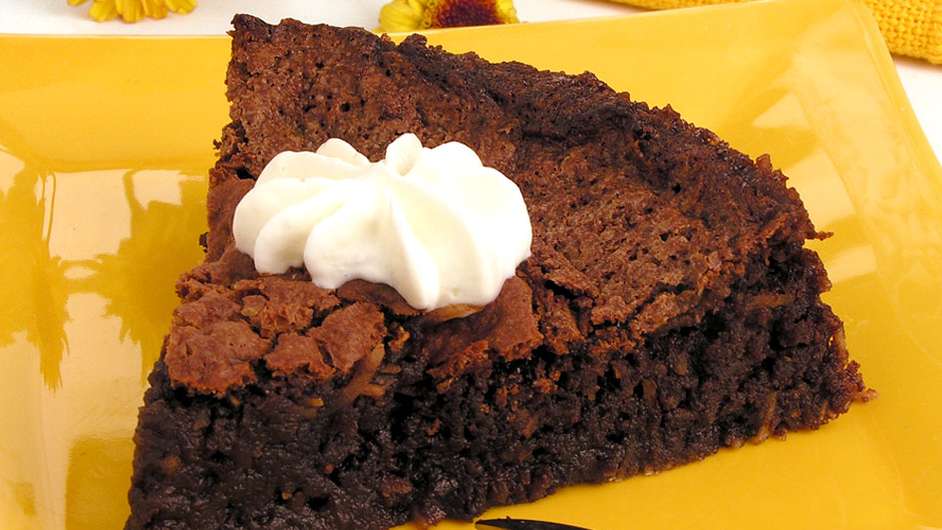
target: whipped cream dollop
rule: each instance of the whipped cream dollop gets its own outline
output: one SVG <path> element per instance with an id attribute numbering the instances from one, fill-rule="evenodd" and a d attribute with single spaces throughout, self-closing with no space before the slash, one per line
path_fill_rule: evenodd
<path id="1" fill-rule="evenodd" d="M 520 189 L 497 169 L 484 166 L 474 151 L 460 142 L 450 142 L 431 149 L 425 148 L 414 134 L 403 134 L 387 147 L 385 159 L 373 164 L 344 140 L 330 139 L 313 152 L 283 152 L 275 156 L 263 170 L 252 190 L 241 200 L 235 211 L 233 230 L 237 248 L 251 256 L 259 273 L 282 273 L 293 267 L 305 266 L 316 285 L 332 290 L 355 278 L 385 284 L 395 288 L 409 305 L 424 311 L 455 304 L 484 305 L 496 299 L 505 280 L 514 275 L 516 267 L 530 255 L 532 228 Z"/>

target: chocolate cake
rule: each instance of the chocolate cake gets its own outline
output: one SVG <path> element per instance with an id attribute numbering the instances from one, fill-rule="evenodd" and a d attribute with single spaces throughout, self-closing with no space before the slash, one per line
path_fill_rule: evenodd
<path id="1" fill-rule="evenodd" d="M 849 362 L 840 321 L 819 296 L 830 287 L 822 262 L 804 241 L 819 237 L 797 195 L 765 156 L 753 161 L 706 130 L 687 124 L 671 108 L 654 109 L 614 91 L 589 73 L 571 77 L 517 63 L 491 64 L 472 54 L 451 55 L 413 35 L 399 45 L 362 30 L 306 25 L 289 19 L 274 27 L 242 14 L 236 17 L 227 83 L 231 118 L 218 145 L 219 159 L 210 174 L 205 262 L 183 276 L 177 286 L 181 302 L 151 378 L 137 429 L 128 529 L 381 529 L 405 522 L 472 518 L 491 506 L 536 500 L 567 484 L 600 482 L 670 468 L 749 441 L 822 426 L 867 392 L 854 362 Z M 234 208 L 272 157 L 283 150 L 313 150 L 330 137 L 342 138 L 375 161 L 394 137 L 412 131 L 428 146 L 460 140 L 521 187 L 533 225 L 532 255 L 504 285 L 498 299 L 477 311 L 451 307 L 423 313 L 409 307 L 391 287 L 354 280 L 333 291 L 316 287 L 303 269 L 279 275 L 259 275 L 250 257 L 235 249 L 231 229 Z"/>

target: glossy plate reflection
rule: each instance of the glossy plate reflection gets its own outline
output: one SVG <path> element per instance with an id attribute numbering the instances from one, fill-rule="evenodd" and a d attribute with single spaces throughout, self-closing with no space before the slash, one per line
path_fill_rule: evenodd
<path id="1" fill-rule="evenodd" d="M 548 520 L 591 528 L 929 529 L 942 526 L 942 396 L 942 264 L 942 173 L 910 110 L 875 25 L 863 9 L 840 0 L 777 0 L 601 20 L 453 30 L 430 33 L 430 41 L 457 52 L 473 50 L 492 60 L 517 60 L 574 73 L 590 70 L 609 83 L 655 105 L 670 104 L 692 122 L 710 128 L 753 157 L 767 151 L 798 188 L 819 229 L 837 234 L 817 244 L 835 285 L 827 300 L 845 320 L 850 350 L 881 397 L 819 431 L 721 453 L 702 462 L 659 474 L 601 486 L 574 486 L 536 503 L 492 510 L 487 517 Z M 212 142 L 227 119 L 223 82 L 229 45 L 225 38 L 57 38 L 0 36 L 0 214 L 0 450 L 0 529 L 118 529 L 126 516 L 133 428 L 149 370 L 168 326 L 176 276 L 201 258 L 197 238 L 204 229 L 206 170 L 213 162 Z M 440 529 L 470 529 L 471 525 L 447 522 Z"/>

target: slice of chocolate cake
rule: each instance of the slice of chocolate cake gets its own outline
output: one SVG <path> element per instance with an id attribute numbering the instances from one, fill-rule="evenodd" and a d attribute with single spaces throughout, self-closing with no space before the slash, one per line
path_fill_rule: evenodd
<path id="1" fill-rule="evenodd" d="M 866 392 L 855 363 L 849 362 L 840 321 L 819 298 L 829 284 L 819 257 L 802 245 L 817 234 L 797 194 L 765 156 L 753 162 L 708 131 L 687 124 L 671 109 L 652 109 L 615 92 L 590 74 L 569 77 L 516 63 L 490 64 L 471 54 L 455 56 L 428 46 L 416 35 L 398 45 L 362 30 L 306 25 L 291 20 L 274 27 L 248 16 L 237 16 L 227 82 L 232 122 L 223 130 L 218 162 L 210 174 L 207 259 L 178 282 L 181 303 L 149 384 L 137 429 L 129 529 L 257 528 L 381 529 L 413 519 L 471 518 L 491 506 L 537 499 L 566 484 L 606 481 L 698 460 L 724 447 L 823 425 Z M 420 313 L 390 287 L 355 279 L 332 291 L 317 287 L 303 268 L 263 276 L 235 245 L 232 229 L 234 209 L 272 158 L 281 151 L 313 151 L 330 138 L 342 138 L 373 161 L 402 133 L 414 133 L 428 146 L 459 140 L 520 186 L 533 228 L 532 253 L 493 301 L 478 310 L 455 307 Z"/>

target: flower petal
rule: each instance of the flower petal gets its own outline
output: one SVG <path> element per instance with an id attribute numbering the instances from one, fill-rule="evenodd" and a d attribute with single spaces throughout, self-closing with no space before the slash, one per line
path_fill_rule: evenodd
<path id="1" fill-rule="evenodd" d="M 150 18 L 161 19 L 165 17 L 168 11 L 167 7 L 164 0 L 142 0 L 144 14 Z"/>
<path id="2" fill-rule="evenodd" d="M 197 0 L 163 0 L 168 8 L 175 13 L 184 14 L 191 12 L 197 5 Z"/>
<path id="3" fill-rule="evenodd" d="M 86 2 L 88 0 L 68 0 L 68 4 L 72 6 L 77 6 L 82 4 Z"/>
<path id="4" fill-rule="evenodd" d="M 425 20 L 428 0 L 394 0 L 382 7 L 380 13 L 380 30 L 390 32 L 411 31 L 428 28 L 428 25 L 423 26 L 423 20 Z"/>
<path id="5" fill-rule="evenodd" d="M 133 23 L 138 21 L 144 17 L 144 9 L 142 5 L 142 0 L 115 0 L 117 11 L 125 22 Z"/>
<path id="6" fill-rule="evenodd" d="M 89 12 L 91 18 L 99 22 L 110 20 L 114 19 L 118 14 L 117 9 L 115 4 L 115 0 L 94 0 Z"/>
<path id="7" fill-rule="evenodd" d="M 513 0 L 495 0 L 495 3 L 498 16 L 502 23 L 518 23 L 519 21 L 513 2 Z"/>

